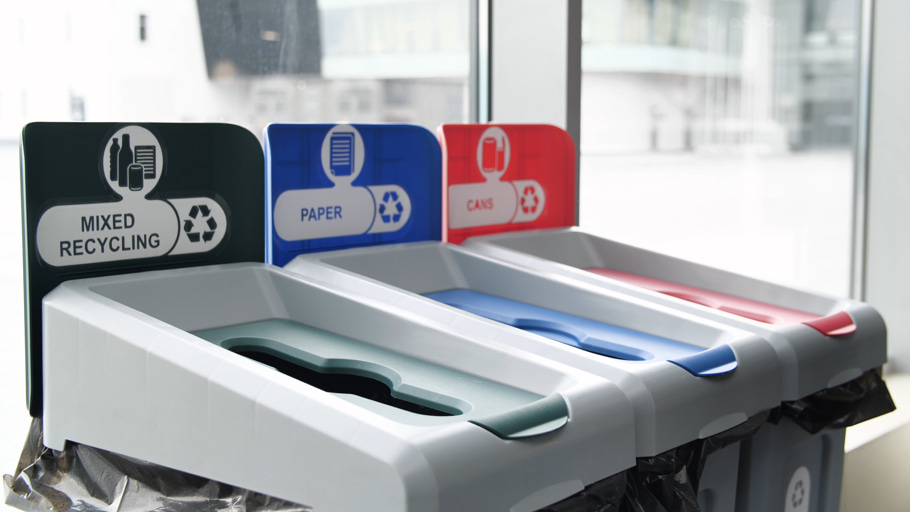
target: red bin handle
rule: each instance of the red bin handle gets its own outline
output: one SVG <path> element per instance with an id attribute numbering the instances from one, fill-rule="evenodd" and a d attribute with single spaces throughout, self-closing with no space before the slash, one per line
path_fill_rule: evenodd
<path id="1" fill-rule="evenodd" d="M 851 317 L 846 312 L 842 311 L 837 313 L 802 323 L 814 328 L 826 336 L 836 337 L 841 336 L 855 332 L 857 328 Z"/>

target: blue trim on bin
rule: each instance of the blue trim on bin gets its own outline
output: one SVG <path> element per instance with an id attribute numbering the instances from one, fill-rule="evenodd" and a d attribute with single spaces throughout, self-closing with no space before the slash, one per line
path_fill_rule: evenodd
<path id="1" fill-rule="evenodd" d="M 468 312 L 546 337 L 564 344 L 590 352 L 617 359 L 632 361 L 666 360 L 679 366 L 696 376 L 707 377 L 725 374 L 735 370 L 737 363 L 733 350 L 726 344 L 707 349 L 686 343 L 625 328 L 467 289 L 455 289 L 428 294 L 427 297 Z"/>
<path id="2" fill-rule="evenodd" d="M 735 370 L 737 366 L 737 362 L 735 354 L 729 345 L 724 344 L 704 350 L 698 353 L 688 356 L 671 359 L 668 361 L 685 369 L 694 375 L 702 377 L 708 377 L 726 374 Z"/>

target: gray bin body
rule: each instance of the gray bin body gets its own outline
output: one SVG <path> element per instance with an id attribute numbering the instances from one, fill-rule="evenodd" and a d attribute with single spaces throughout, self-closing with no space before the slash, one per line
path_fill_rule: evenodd
<path id="1" fill-rule="evenodd" d="M 704 472 L 699 483 L 698 496 L 698 502 L 701 512 L 736 512 L 737 482 L 737 477 L 740 460 L 740 453 L 742 442 L 730 445 L 708 457 L 705 462 Z"/>
<path id="2" fill-rule="evenodd" d="M 736 510 L 740 512 L 835 512 L 839 510 L 844 458 L 845 429 L 827 429 L 815 434 L 808 433 L 790 420 L 782 419 L 779 425 L 766 424 L 755 436 L 742 442 Z"/>
<path id="3" fill-rule="evenodd" d="M 782 369 L 782 400 L 797 400 L 824 389 L 837 386 L 883 364 L 886 356 L 886 330 L 883 320 L 873 308 L 863 303 L 781 286 L 593 236 L 575 228 L 506 233 L 472 238 L 465 242 L 466 247 L 495 258 L 611 290 L 629 294 L 754 333 L 767 341 L 778 353 Z M 740 442 L 738 471 L 721 462 L 721 454 L 738 450 L 732 446 L 708 458 L 699 492 L 699 504 L 704 511 L 734 510 L 738 512 L 838 512 L 842 479 L 844 429 L 823 430 L 813 436 L 785 417 L 778 425 L 766 424 L 754 437 Z M 595 274 L 585 269 L 600 267 L 759 301 L 779 307 L 798 309 L 822 316 L 841 311 L 847 312 L 857 327 L 856 332 L 845 336 L 827 336 L 804 324 L 782 325 L 765 323 Z"/>

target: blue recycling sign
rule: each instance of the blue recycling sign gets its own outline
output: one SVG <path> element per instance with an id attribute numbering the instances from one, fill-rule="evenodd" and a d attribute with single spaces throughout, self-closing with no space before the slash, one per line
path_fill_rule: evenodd
<path id="1" fill-rule="evenodd" d="M 282 266 L 299 254 L 363 246 L 442 239 L 442 161 L 440 147 L 435 136 L 424 127 L 401 124 L 272 124 L 265 128 L 266 192 L 269 208 L 267 215 L 267 262 Z"/>

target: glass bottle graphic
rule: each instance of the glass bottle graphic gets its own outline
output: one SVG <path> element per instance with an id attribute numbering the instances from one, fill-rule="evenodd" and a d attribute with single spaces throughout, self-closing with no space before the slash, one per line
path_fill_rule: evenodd
<path id="1" fill-rule="evenodd" d="M 112 142 L 109 154 L 109 177 L 111 182 L 118 182 L 118 160 L 119 156 L 120 146 L 118 142 L 118 138 L 114 137 Z"/>
<path id="2" fill-rule="evenodd" d="M 128 187 L 129 183 L 129 177 L 128 168 L 133 162 L 133 152 L 130 146 L 130 134 L 123 134 L 122 139 L 123 143 L 118 156 L 118 185 L 121 187 Z"/>

